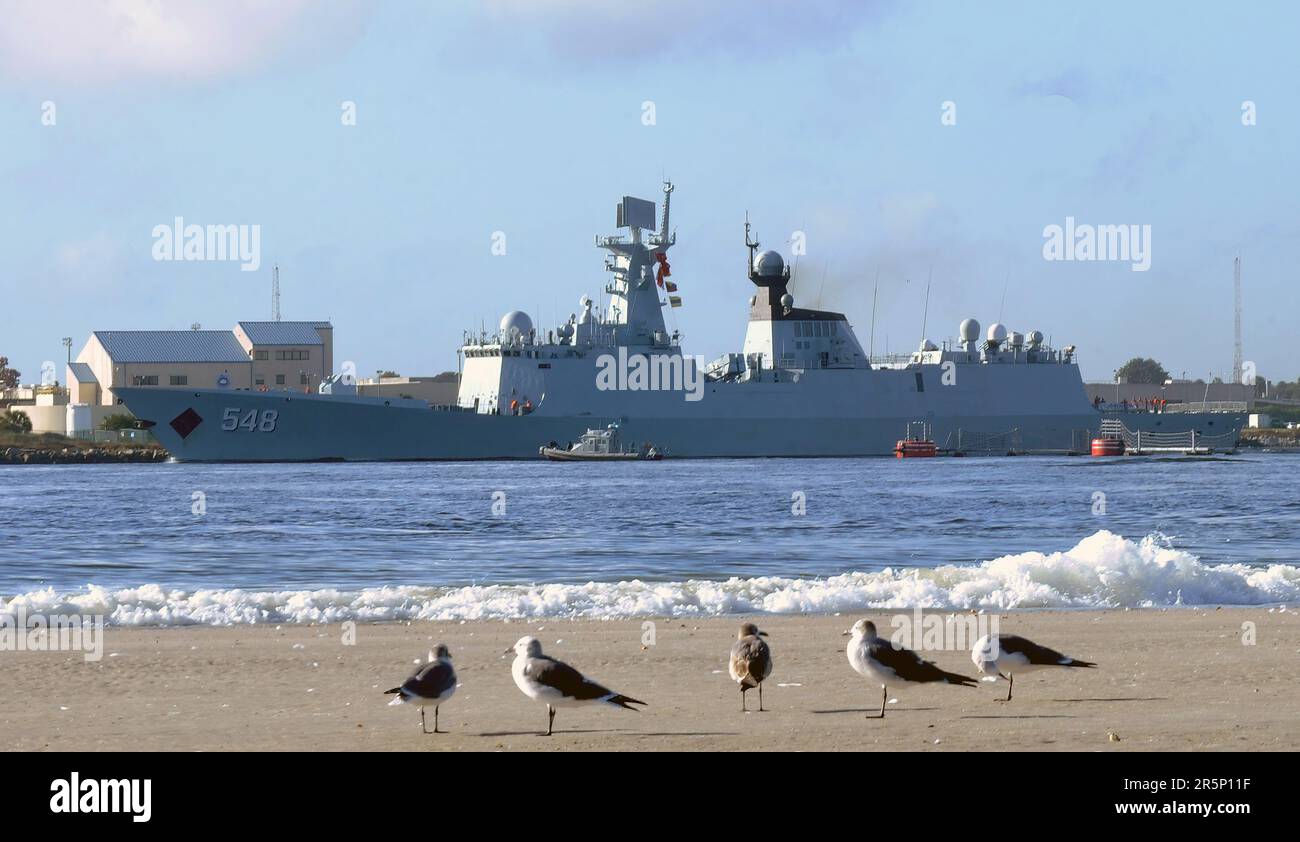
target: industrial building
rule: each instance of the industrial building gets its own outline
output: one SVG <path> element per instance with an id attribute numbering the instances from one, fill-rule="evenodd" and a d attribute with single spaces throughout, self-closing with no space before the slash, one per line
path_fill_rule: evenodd
<path id="1" fill-rule="evenodd" d="M 322 321 L 292 322 L 265 322 L 241 321 L 231 330 L 133 331 L 95 331 L 66 371 L 70 403 L 109 406 L 117 404 L 112 390 L 119 386 L 146 386 L 314 391 L 333 370 L 332 324 Z"/>

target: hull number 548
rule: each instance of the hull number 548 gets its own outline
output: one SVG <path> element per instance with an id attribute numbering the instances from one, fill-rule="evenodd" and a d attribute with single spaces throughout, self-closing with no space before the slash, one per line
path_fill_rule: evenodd
<path id="1" fill-rule="evenodd" d="M 243 430 L 253 432 L 275 432 L 278 416 L 278 411 L 272 409 L 260 410 L 252 409 L 242 413 L 239 408 L 225 408 L 222 420 L 222 430 L 227 431 Z"/>

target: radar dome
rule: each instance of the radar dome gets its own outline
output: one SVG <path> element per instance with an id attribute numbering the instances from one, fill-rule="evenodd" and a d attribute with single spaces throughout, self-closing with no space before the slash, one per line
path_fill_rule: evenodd
<path id="1" fill-rule="evenodd" d="M 794 299 L 793 295 L 787 292 L 781 296 L 780 303 L 783 308 L 788 311 L 794 306 Z"/>
<path id="2" fill-rule="evenodd" d="M 511 339 L 528 335 L 533 329 L 532 319 L 523 311 L 515 310 L 504 315 L 500 322 L 500 330 L 506 337 Z"/>
<path id="3" fill-rule="evenodd" d="M 772 249 L 762 252 L 755 257 L 753 269 L 755 273 L 761 277 L 780 277 L 784 268 L 784 261 L 780 254 Z"/>
<path id="4" fill-rule="evenodd" d="M 987 339 L 990 344 L 995 346 L 1001 344 L 1007 338 L 1007 331 L 1004 325 L 1000 323 L 994 323 L 988 328 Z"/>
<path id="5" fill-rule="evenodd" d="M 1044 336 L 1039 330 L 1030 330 L 1027 335 L 1027 343 L 1030 348 L 1036 348 L 1042 344 Z"/>
<path id="6" fill-rule="evenodd" d="M 968 318 L 961 322 L 959 329 L 959 334 L 963 342 L 974 342 L 978 341 L 981 330 L 981 325 L 976 319 Z"/>

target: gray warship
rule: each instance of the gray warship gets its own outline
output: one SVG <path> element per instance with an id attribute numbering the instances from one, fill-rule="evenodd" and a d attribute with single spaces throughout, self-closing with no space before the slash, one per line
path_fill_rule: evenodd
<path id="1" fill-rule="evenodd" d="M 589 429 L 615 425 L 629 441 L 651 441 L 674 458 L 891 456 L 911 424 L 924 423 L 942 454 L 1084 453 L 1104 422 L 1175 439 L 1188 434 L 1203 448 L 1231 449 L 1245 421 L 1244 411 L 1109 412 L 1088 402 L 1073 347 L 1051 348 L 1037 329 L 1021 333 L 993 323 L 985 333 L 974 318 L 961 322 L 956 344 L 921 341 L 916 351 L 893 359 L 870 360 L 843 313 L 799 307 L 790 291 L 791 269 L 777 251 L 762 250 L 745 222 L 748 325 L 742 349 L 709 362 L 683 352 L 678 332 L 667 330 L 664 311 L 680 305 L 666 255 L 677 239 L 670 227 L 671 184 L 665 183 L 661 217 L 654 202 L 625 196 L 616 209 L 617 235 L 597 237 L 595 244 L 606 252 L 607 303 L 599 308 L 587 295 L 565 323 L 540 331 L 521 310 L 505 314 L 497 331 L 467 334 L 459 350 L 460 380 L 455 405 L 437 406 L 418 399 L 360 396 L 345 377 L 333 376 L 317 393 L 157 387 L 118 387 L 117 396 L 179 461 L 232 462 L 535 459 L 542 444 L 577 440 Z"/>

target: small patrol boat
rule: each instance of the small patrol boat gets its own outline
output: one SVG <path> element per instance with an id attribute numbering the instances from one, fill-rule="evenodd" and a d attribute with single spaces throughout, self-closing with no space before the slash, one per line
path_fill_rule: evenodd
<path id="1" fill-rule="evenodd" d="M 580 437 L 579 441 L 567 447 L 561 447 L 554 441 L 547 445 L 539 448 L 540 455 L 548 460 L 557 461 L 626 461 L 659 460 L 663 458 L 663 453 L 648 442 L 629 450 L 623 448 L 617 424 L 610 424 L 604 429 L 589 429 Z"/>

